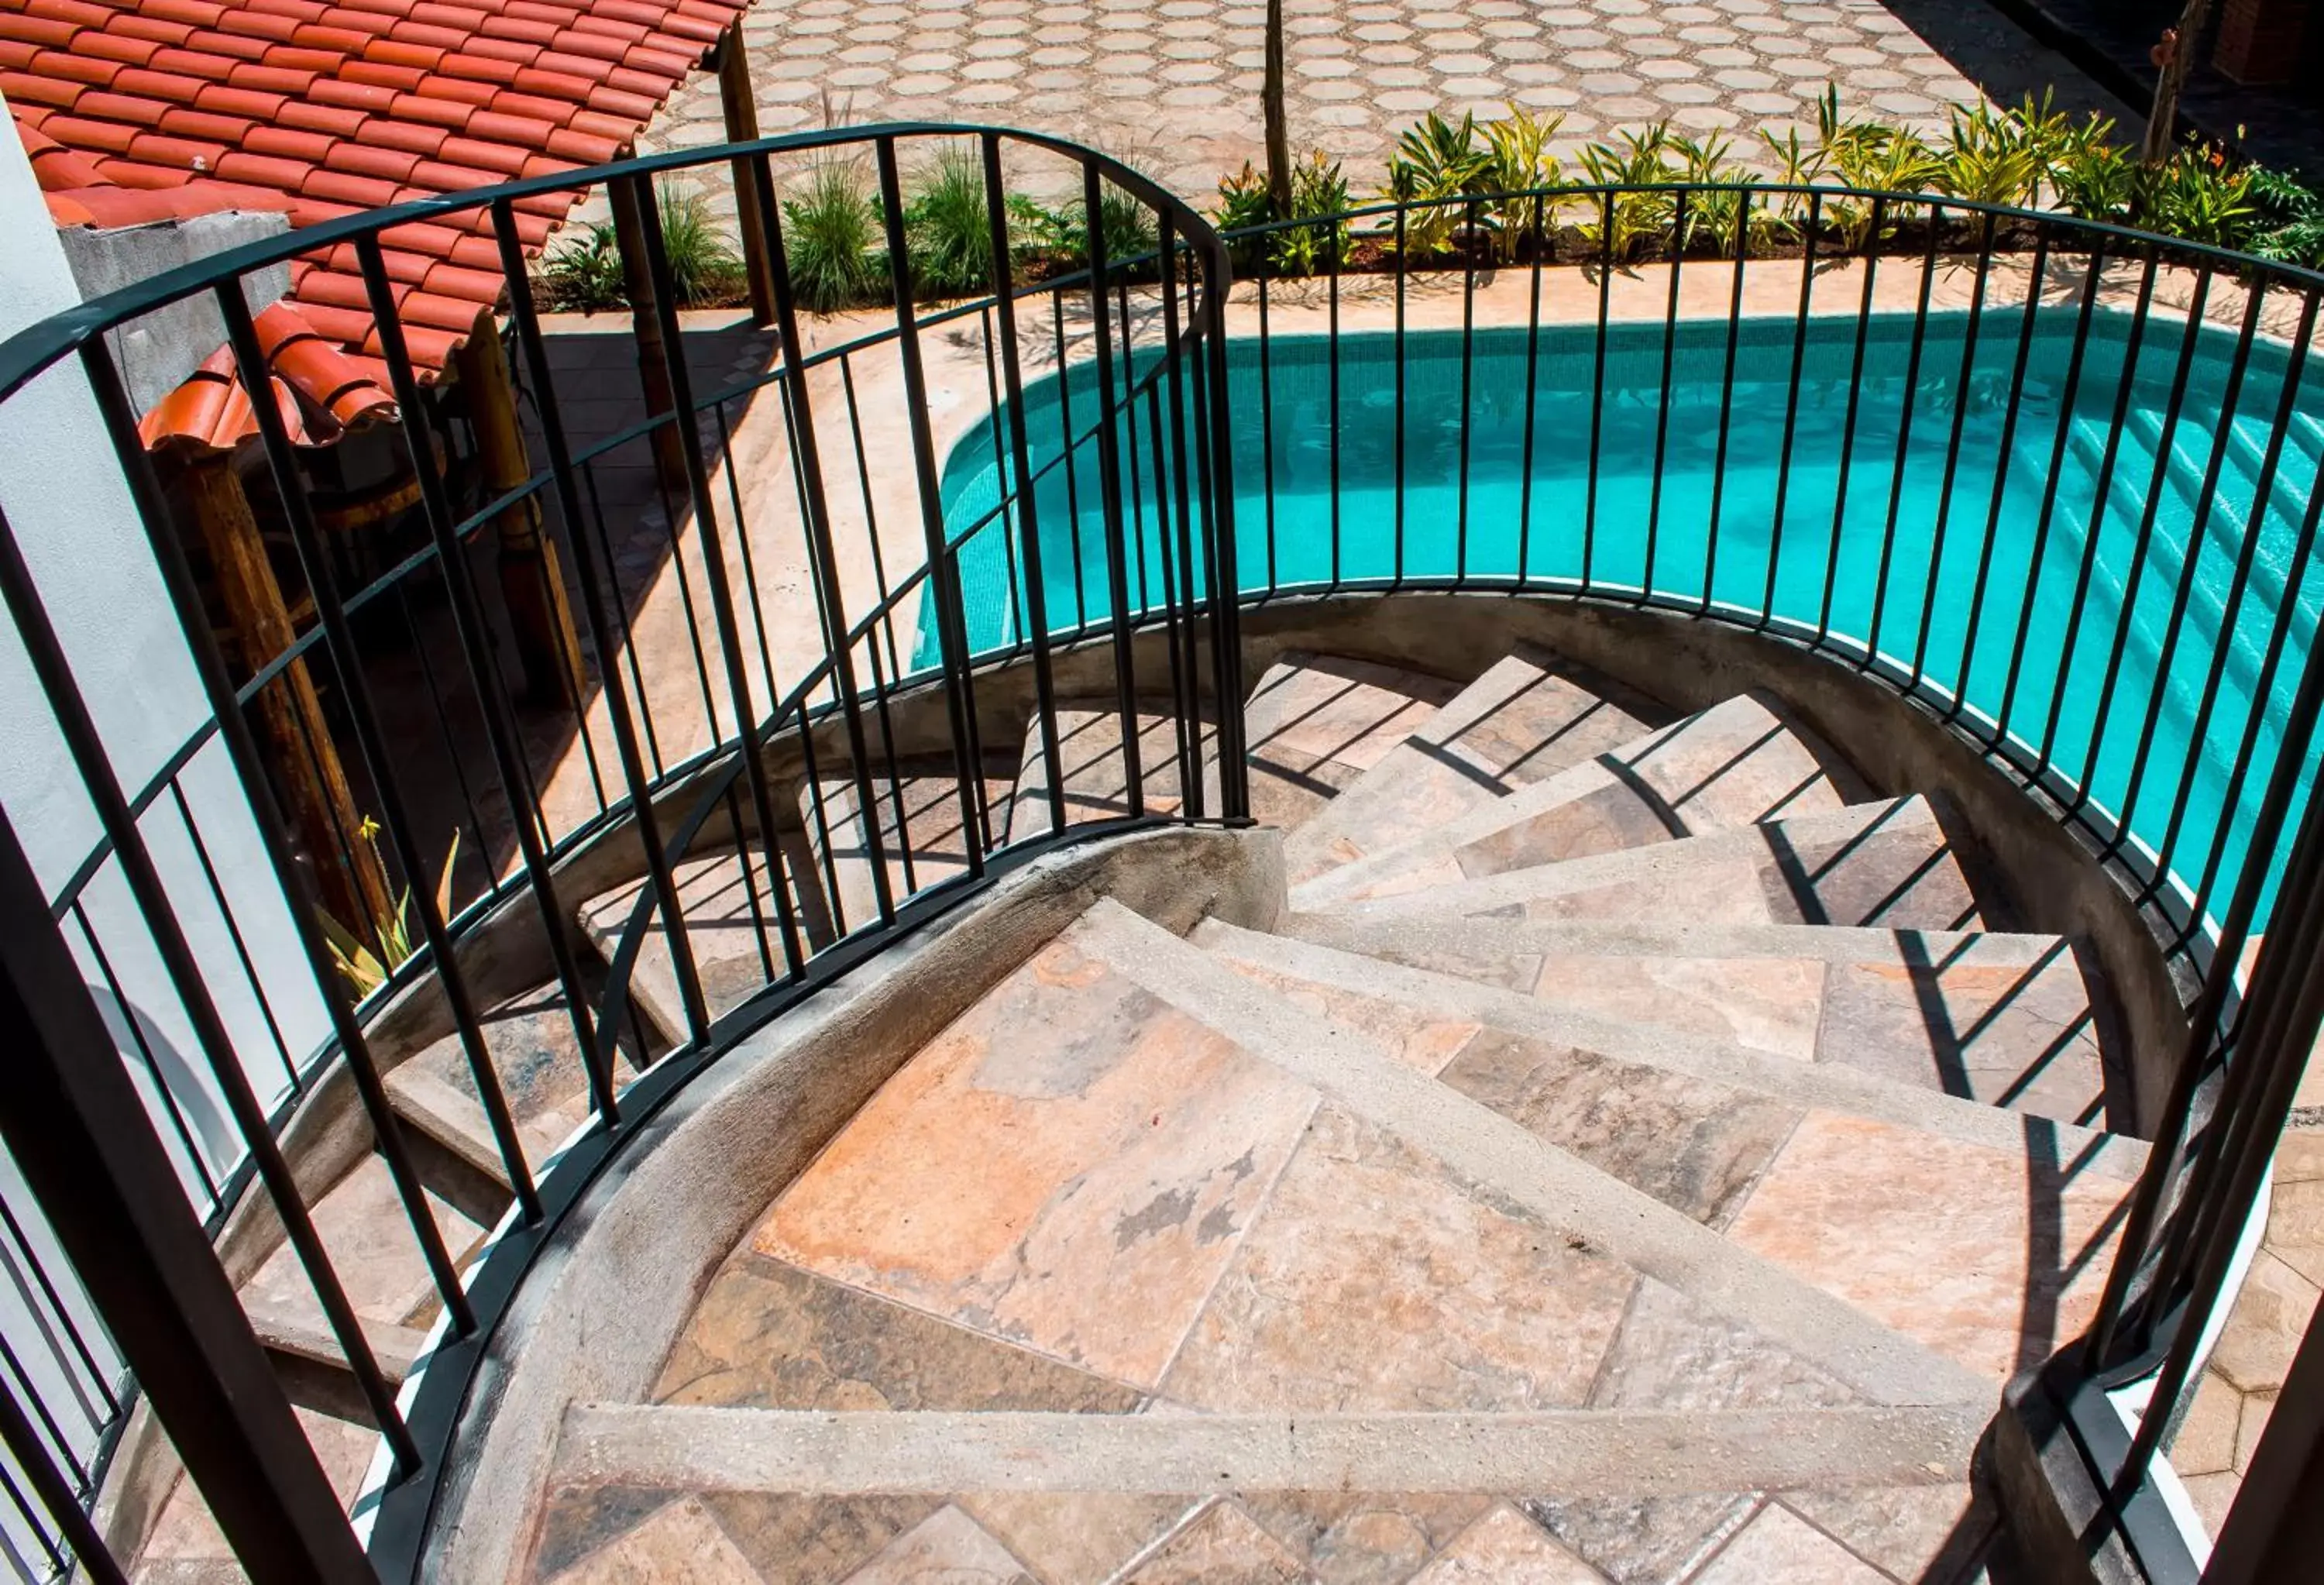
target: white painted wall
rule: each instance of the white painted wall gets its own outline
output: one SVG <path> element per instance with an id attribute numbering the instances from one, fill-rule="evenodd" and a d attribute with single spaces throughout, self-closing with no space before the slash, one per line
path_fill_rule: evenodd
<path id="1" fill-rule="evenodd" d="M 55 368 L 0 406 L 0 506 L 32 570 L 124 791 L 132 797 L 209 717 L 187 643 L 179 630 L 122 476 L 78 365 Z M 190 824 L 166 792 L 143 819 L 141 826 L 259 1094 L 272 1098 L 284 1090 L 284 1068 L 267 1013 L 295 1061 L 304 1060 L 327 1031 L 325 1009 L 296 945 L 285 901 L 264 860 L 251 812 L 220 742 L 212 740 L 180 775 Z M 51 895 L 98 842 L 101 830 L 12 623 L 0 614 L 0 805 Z M 18 139 L 0 133 L 0 338 L 77 303 L 75 281 Z M 202 1067 L 189 1026 L 115 868 L 109 866 L 88 892 L 89 917 L 128 1005 L 125 1009 L 191 1072 Z M 263 1009 L 200 865 L 198 834 L 266 995 Z M 103 971 L 76 931 L 67 928 L 93 986 L 104 987 Z"/>

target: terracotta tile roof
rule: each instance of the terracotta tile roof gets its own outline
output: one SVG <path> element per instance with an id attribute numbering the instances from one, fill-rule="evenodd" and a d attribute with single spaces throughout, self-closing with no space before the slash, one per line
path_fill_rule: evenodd
<path id="1" fill-rule="evenodd" d="M 661 104 L 749 4 L 740 0 L 0 0 L 0 83 L 57 224 L 113 227 L 241 207 L 284 210 L 294 228 L 390 203 L 604 162 L 623 154 Z M 290 295 L 260 318 L 283 410 L 301 439 L 317 443 L 392 407 L 378 336 L 352 247 L 341 245 L 294 264 Z M 424 375 L 438 368 L 502 292 L 498 257 L 485 214 L 397 226 L 381 236 L 407 341 Z M 222 354 L 145 417 L 148 442 L 227 445 L 255 431 L 249 403 Z M 538 252 L 578 194 L 547 194 L 515 206 L 522 244 Z"/>

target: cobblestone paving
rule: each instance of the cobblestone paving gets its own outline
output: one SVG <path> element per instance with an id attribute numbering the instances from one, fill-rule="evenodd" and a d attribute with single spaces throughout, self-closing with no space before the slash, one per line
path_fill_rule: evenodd
<path id="1" fill-rule="evenodd" d="M 1823 5 L 1749 0 L 1668 5 L 1648 0 L 1286 0 L 1292 135 L 1296 149 L 1320 148 L 1342 160 L 1361 192 L 1376 182 L 1397 132 L 1429 109 L 1499 115 L 1510 103 L 1565 116 L 1560 143 L 1570 148 L 1618 128 L 1667 118 L 1681 128 L 1730 134 L 1739 157 L 1764 156 L 1756 131 L 1812 122 L 1813 100 L 1831 80 L 1852 107 L 1941 127 L 1952 107 L 2055 83 L 2063 104 L 2123 114 L 2097 87 L 1975 0 L 1831 0 Z M 862 6 L 858 0 L 763 0 L 744 22 L 762 131 L 770 134 L 825 124 L 917 118 L 988 121 L 1074 135 L 1138 164 L 1189 197 L 1208 198 L 1220 175 L 1259 156 L 1259 103 L 1266 7 L 1247 0 L 914 0 Z M 643 143 L 655 150 L 715 143 L 724 137 L 715 82 L 704 77 L 681 90 Z"/>

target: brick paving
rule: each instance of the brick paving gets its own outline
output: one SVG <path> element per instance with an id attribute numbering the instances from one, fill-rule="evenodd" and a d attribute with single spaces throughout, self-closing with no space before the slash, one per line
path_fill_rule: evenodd
<path id="1" fill-rule="evenodd" d="M 1726 132 L 1739 156 L 1763 156 L 1756 130 L 1812 124 L 1815 97 L 1835 81 L 1850 106 L 1941 128 L 1952 107 L 2055 84 L 2063 105 L 2128 115 L 2105 91 L 1976 0 L 1840 0 L 1803 5 L 1759 0 L 1663 5 L 1652 0 L 1286 0 L 1292 135 L 1296 149 L 1320 148 L 1342 160 L 1360 193 L 1376 183 L 1397 133 L 1429 109 L 1499 115 L 1510 103 L 1565 116 L 1559 143 L 1568 150 L 1619 128 L 1666 119 L 1690 132 Z M 1151 172 L 1187 197 L 1207 199 L 1221 175 L 1259 155 L 1259 100 L 1266 7 L 1248 0 L 914 0 L 865 6 L 853 0 L 763 0 L 744 21 L 762 131 L 770 134 L 825 124 L 904 119 L 974 120 L 1035 128 L 1087 141 Z M 706 145 L 724 138 L 716 85 L 706 76 L 684 86 L 642 142 L 654 150 Z"/>

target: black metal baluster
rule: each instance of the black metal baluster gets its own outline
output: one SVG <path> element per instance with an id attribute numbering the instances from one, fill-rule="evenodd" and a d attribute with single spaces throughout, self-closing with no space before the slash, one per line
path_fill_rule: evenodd
<path id="1" fill-rule="evenodd" d="M 413 468 L 418 478 L 423 512 L 450 595 L 455 628 L 481 709 L 489 750 L 513 816 L 512 825 L 580 1050 L 593 1051 L 595 1042 L 589 1002 L 572 950 L 567 913 L 558 897 L 536 825 L 537 800 L 526 808 L 520 732 L 503 688 L 484 619 L 441 475 L 434 464 L 423 400 L 408 351 L 392 285 L 375 234 L 364 235 L 355 244 Z M 609 1127 L 617 1118 L 610 1072 L 590 1064 L 593 1101 Z M 696 492 L 706 520 L 709 514 L 706 487 Z"/>
<path id="2" fill-rule="evenodd" d="M 676 300 L 676 292 L 657 204 L 646 178 L 625 178 L 638 189 L 633 197 L 644 238 L 673 411 L 667 417 L 676 431 L 696 515 L 707 591 L 737 729 L 737 751 L 742 756 L 788 972 L 797 976 L 805 963 L 778 834 L 772 795 L 760 751 L 761 733 L 752 695 L 720 527 L 715 511 Z M 746 887 L 752 885 L 749 841 L 739 828 L 734 832 L 738 859 Z M 672 544 L 678 539 L 673 520 Z"/>
<path id="3" fill-rule="evenodd" d="M 1479 239 L 1478 204 L 1472 198 L 1466 208 L 1463 266 L 1456 524 L 1455 590 L 1467 582 L 1471 441 L 1473 427 L 1473 347 L 1475 309 L 1475 254 Z"/>
<path id="4" fill-rule="evenodd" d="M 1642 601 L 1653 601 L 1671 415 L 1674 398 L 1675 349 L 1679 319 L 1679 305 L 1689 191 L 1682 187 L 1674 195 L 1667 300 L 1663 338 L 1655 438 L 1640 592 Z"/>
<path id="5" fill-rule="evenodd" d="M 1539 344 L 1545 243 L 1543 195 L 1536 191 L 1532 197 L 1531 221 L 1532 253 L 1526 358 L 1526 383 L 1520 456 L 1518 552 L 1515 574 L 1516 582 L 1522 586 L 1528 579 L 1535 487 Z"/>
<path id="6" fill-rule="evenodd" d="M 1969 406 L 1987 290 L 1995 248 L 1996 225 L 1992 213 L 1981 215 L 1980 245 L 1964 336 L 1963 352 L 1954 392 L 1953 412 L 1932 539 L 1924 597 L 1917 628 L 1908 687 L 1916 694 L 1923 684 L 1928 638 L 1935 613 L 1950 518 L 1951 501 Z"/>
<path id="7" fill-rule="evenodd" d="M 1757 628 L 1762 631 L 1774 622 L 1803 377 L 1807 355 L 1817 241 L 1821 222 L 1821 190 L 1811 190 L 1803 235 L 1802 282 L 1773 505 L 1771 510 L 1769 549 L 1762 608 Z"/>
<path id="8" fill-rule="evenodd" d="M 816 599 L 842 710 L 856 793 L 857 810 L 879 917 L 883 923 L 893 919 L 894 908 L 881 832 L 877 799 L 835 548 L 828 494 L 812 396 L 804 364 L 807 353 L 798 323 L 797 297 L 767 156 L 754 153 L 747 161 L 768 263 L 780 348 L 780 379 L 793 421 L 793 441 L 798 466 L 806 485 L 802 502 Z M 899 817 L 895 840 L 908 849 L 911 840 Z M 1005 282 L 1006 250 L 996 253 L 995 266 Z M 996 198 L 993 207 L 996 228 L 1003 225 Z M 835 909 L 841 906 L 835 883 L 832 901 Z"/>
<path id="9" fill-rule="evenodd" d="M 398 1198 L 456 1336 L 473 1333 L 477 1321 L 434 1215 L 362 1027 L 339 989 L 330 952 L 318 924 L 320 900 L 310 895 L 284 834 L 289 829 L 256 743 L 227 675 L 207 611 L 138 429 L 134 410 L 105 338 L 93 336 L 81 349 L 82 365 L 146 539 L 237 779 L 251 802 L 261 851 L 283 896 L 294 934 Z M 192 815 L 180 805 L 189 830 Z"/>
<path id="10" fill-rule="evenodd" d="M 1816 648 L 1822 649 L 1830 638 L 1834 601 L 1844 536 L 1849 493 L 1875 290 L 1878 244 L 1885 214 L 1885 200 L 1875 198 L 1870 208 L 1870 229 L 1863 259 L 1865 271 L 1858 318 L 1856 342 L 1839 456 L 1833 519 L 1814 642 Z"/>
<path id="11" fill-rule="evenodd" d="M 1746 189 L 1734 194 L 1737 206 L 1734 272 L 1733 276 L 1706 541 L 1701 613 L 1708 615 L 1713 602 L 1724 494 L 1724 475 L 1729 454 L 1734 390 L 1739 343 L 1746 267 L 1749 251 L 1750 192 Z"/>
<path id="12" fill-rule="evenodd" d="M 1603 190 L 1598 279 L 1597 334 L 1594 351 L 1594 367 L 1582 567 L 1582 591 L 1587 594 L 1592 584 L 1599 511 L 1600 479 L 1606 390 L 1611 276 L 1614 263 L 1613 241 L 1614 193 L 1610 187 Z"/>
<path id="13" fill-rule="evenodd" d="M 1121 479 L 1113 400 L 1113 355 L 1106 284 L 1108 263 L 1101 215 L 1102 177 L 1094 163 L 1084 166 L 1084 199 L 1099 401 L 1096 425 L 1102 502 L 1108 538 L 1109 594 L 1112 604 L 1112 639 L 1128 814 L 1134 818 L 1144 815 L 1144 789 L 1136 697 L 1136 687 L 1121 503 Z"/>
<path id="14" fill-rule="evenodd" d="M 565 546 L 575 558 L 575 570 L 604 705 L 650 887 L 656 897 L 691 1042 L 701 1043 L 708 1029 L 709 1018 L 687 927 L 664 850 L 665 842 L 636 727 L 631 720 L 628 688 L 622 677 L 616 651 L 630 649 L 633 679 L 637 679 L 635 650 L 625 641 L 626 621 L 619 631 L 606 604 L 604 589 L 614 587 L 616 609 L 621 604 L 612 560 L 593 567 L 594 548 L 572 521 L 573 503 L 577 500 L 572 453 L 510 199 L 494 204 L 493 219 L 504 281 L 509 284 L 511 318 L 523 358 L 534 375 L 535 410 L 555 486 L 556 515 Z"/>
<path id="15" fill-rule="evenodd" d="M 1874 585 L 1874 607 L 1865 650 L 1858 663 L 1858 670 L 1868 670 L 1877 664 L 1888 602 L 1888 592 L 1912 441 L 1913 424 L 1917 412 L 1917 391 L 1935 272 L 1941 207 L 1932 204 L 1929 208 L 1928 235 L 1901 403 L 1891 493 L 1885 521 L 1877 574 Z"/>
<path id="16" fill-rule="evenodd" d="M 2047 228 L 2038 232 L 2015 358 L 1997 449 L 1997 468 L 1980 548 L 1978 565 L 1968 612 L 1953 703 L 1942 718 L 1949 725 L 1959 720 L 1969 701 L 1971 671 L 1982 627 L 1986 594 L 1999 538 L 2000 521 L 2015 455 L 2015 434 L 2028 365 L 2036 334 L 2050 246 Z"/>
<path id="17" fill-rule="evenodd" d="M 1997 741 L 2007 741 L 2030 635 L 2035 593 L 2041 582 L 2080 393 L 2090 327 L 2102 279 L 2104 258 L 2102 247 L 2095 243 L 2089 257 L 2081 303 L 2060 401 L 2058 421 L 2051 449 L 2026 577 L 2001 706 L 1996 717 Z"/>
<path id="18" fill-rule="evenodd" d="M 2197 562 L 2203 560 L 2203 540 L 2210 532 L 2210 517 L 2219 499 L 2219 476 L 2227 466 L 2227 453 L 2234 448 L 2236 404 L 2243 396 L 2243 376 L 2252 362 L 2252 344 L 2259 334 L 2260 305 L 2266 301 L 2266 282 L 2252 285 L 2243 310 L 2243 330 L 2236 340 L 2236 355 L 2227 369 L 2227 393 L 2219 403 L 2219 430 L 2210 445 L 2210 462 L 2203 465 L 2203 487 L 2196 497 L 2194 521 L 2187 530 L 2187 550 L 2171 601 L 2171 617 L 2163 624 L 2163 648 L 2154 662 L 2154 685 L 2147 692 L 2147 714 L 2138 735 L 2140 752 L 2131 764 L 2131 783 L 2122 790 L 2122 824 L 2103 850 L 2109 859 L 2130 843 L 2131 827 L 2152 760 L 2154 733 L 2171 693 L 2171 664 L 2178 656 L 2178 642 L 2187 622 L 2187 603 L 2193 597 Z"/>
<path id="19" fill-rule="evenodd" d="M 987 132 L 982 141 L 1005 401 L 1010 421 L 1010 456 L 1018 479 L 1019 518 L 1040 742 L 1053 832 L 1065 829 L 1065 809 L 1046 589 L 1045 564 L 1030 456 L 1006 214 L 999 134 Z M 1069 478 L 1072 466 L 1069 439 L 1064 463 Z M 1061 342 L 1059 364 L 1062 381 L 1064 360 Z"/>

